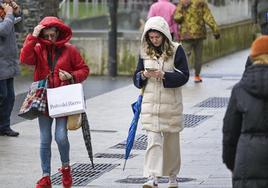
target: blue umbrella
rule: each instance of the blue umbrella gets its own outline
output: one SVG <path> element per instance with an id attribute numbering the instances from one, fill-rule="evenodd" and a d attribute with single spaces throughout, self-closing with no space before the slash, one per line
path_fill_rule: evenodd
<path id="1" fill-rule="evenodd" d="M 134 143 L 136 131 L 137 130 L 137 126 L 140 115 L 141 109 L 142 100 L 143 96 L 143 88 L 142 90 L 142 94 L 140 95 L 139 96 L 136 102 L 135 101 L 132 105 L 131 104 L 134 115 L 134 116 L 130 125 L 129 131 L 128 132 L 128 136 L 126 142 L 125 154 L 124 158 L 125 160 L 123 168 L 124 171 L 126 163 L 126 162 L 129 156 Z"/>

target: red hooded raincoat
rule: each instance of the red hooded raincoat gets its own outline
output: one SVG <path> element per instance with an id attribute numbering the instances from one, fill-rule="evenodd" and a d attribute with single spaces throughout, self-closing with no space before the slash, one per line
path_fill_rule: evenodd
<path id="1" fill-rule="evenodd" d="M 21 64 L 35 65 L 34 76 L 34 81 L 45 79 L 49 75 L 49 87 L 52 88 L 61 86 L 69 84 L 69 81 L 61 81 L 59 78 L 59 69 L 69 72 L 73 76 L 75 83 L 79 83 L 85 80 L 89 73 L 89 67 L 85 63 L 79 52 L 72 44 L 68 43 L 72 36 L 72 32 L 70 27 L 66 25 L 59 19 L 55 17 L 46 17 L 38 24 L 46 26 L 45 28 L 53 27 L 57 28 L 59 32 L 59 36 L 54 44 L 52 42 L 41 37 L 35 37 L 30 34 L 27 37 L 21 50 L 20 58 Z M 52 72 L 49 66 L 48 61 L 48 54 L 50 51 L 53 63 L 54 61 L 56 51 L 60 54 L 54 68 L 54 74 L 50 74 Z"/>

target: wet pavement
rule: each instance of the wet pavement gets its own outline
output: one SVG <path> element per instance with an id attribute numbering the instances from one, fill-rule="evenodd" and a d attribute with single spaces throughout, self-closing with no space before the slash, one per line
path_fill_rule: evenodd
<path id="1" fill-rule="evenodd" d="M 133 157 L 128 160 L 126 170 L 122 170 L 124 162 L 122 158 L 124 153 L 124 144 L 132 117 L 131 103 L 135 101 L 140 91 L 133 86 L 130 77 L 121 77 L 117 80 L 111 80 L 106 77 L 89 77 L 85 85 L 85 91 L 87 98 L 87 112 L 91 128 L 94 157 L 95 169 L 91 167 L 83 141 L 81 130 L 68 132 L 71 145 L 71 161 L 75 183 L 73 187 L 128 188 L 139 188 L 145 180 L 142 176 L 143 163 L 146 143 L 145 132 L 138 125 L 136 145 L 132 151 Z M 221 155 L 222 145 L 222 122 L 232 87 L 241 77 L 249 51 L 245 50 L 218 59 L 204 65 L 202 70 L 203 84 L 194 84 L 192 76 L 183 89 L 185 128 L 181 133 L 181 149 L 182 161 L 179 179 L 179 188 L 231 188 L 231 174 L 222 163 Z M 1 188 L 32 188 L 41 175 L 41 171 L 39 155 L 39 131 L 36 120 L 28 121 L 14 120 L 15 111 L 11 119 L 14 123 L 13 128 L 21 133 L 18 138 L 0 137 L 0 176 Z M 60 166 L 59 154 L 54 139 L 52 145 L 52 162 L 53 188 L 60 188 L 60 178 L 57 173 Z M 16 86 L 19 96 L 28 89 L 21 89 L 23 84 Z M 162 179 L 159 188 L 167 187 L 166 179 Z"/>

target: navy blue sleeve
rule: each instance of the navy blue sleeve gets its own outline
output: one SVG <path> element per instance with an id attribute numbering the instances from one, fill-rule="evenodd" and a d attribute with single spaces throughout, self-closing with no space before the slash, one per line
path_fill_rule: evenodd
<path id="1" fill-rule="evenodd" d="M 140 89 L 146 84 L 147 80 L 148 79 L 144 80 L 142 79 L 141 75 L 141 71 L 144 71 L 144 64 L 143 60 L 139 55 L 139 58 L 137 66 L 133 76 L 133 82 L 136 87 Z"/>
<path id="2" fill-rule="evenodd" d="M 165 88 L 174 88 L 179 87 L 185 84 L 189 79 L 189 71 L 187 58 L 185 53 L 181 45 L 177 48 L 177 50 L 175 55 L 174 64 L 174 72 L 165 72 L 165 79 L 163 80 L 163 84 Z"/>

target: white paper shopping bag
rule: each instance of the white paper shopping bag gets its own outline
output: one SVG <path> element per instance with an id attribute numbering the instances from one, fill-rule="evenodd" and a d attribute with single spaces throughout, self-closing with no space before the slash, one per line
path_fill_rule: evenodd
<path id="1" fill-rule="evenodd" d="M 85 105 L 83 88 L 82 84 L 78 83 L 79 84 L 74 84 L 63 86 L 56 88 L 48 88 L 47 91 L 48 106 L 49 116 L 53 118 L 58 117 L 66 116 L 85 112 Z"/>

